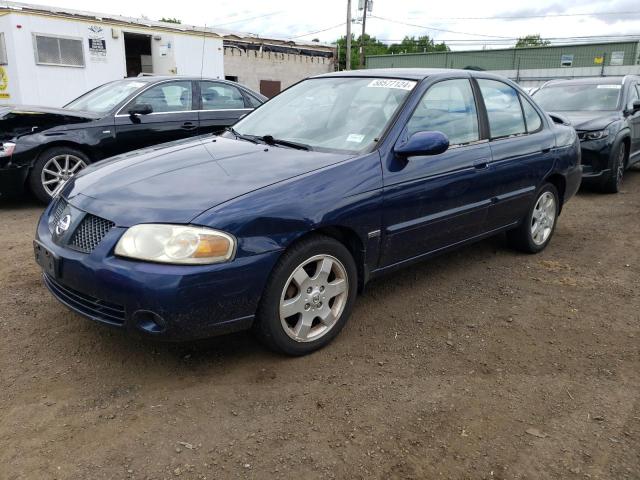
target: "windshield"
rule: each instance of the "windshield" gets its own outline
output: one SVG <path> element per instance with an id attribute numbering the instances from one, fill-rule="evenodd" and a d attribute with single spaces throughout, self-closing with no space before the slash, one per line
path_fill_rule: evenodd
<path id="1" fill-rule="evenodd" d="M 64 108 L 77 111 L 87 111 L 100 114 L 105 114 L 111 111 L 117 105 L 134 92 L 148 83 L 132 80 L 125 80 L 108 83 L 88 92 L 69 103 Z"/>
<path id="2" fill-rule="evenodd" d="M 369 147 L 380 138 L 389 123 L 410 92 L 417 84 L 413 80 L 334 77 L 311 79 L 301 82 L 280 94 L 246 117 L 234 126 L 234 130 L 241 135 L 259 137 L 270 136 L 276 139 L 305 145 L 315 150 L 358 152 Z"/>
<path id="3" fill-rule="evenodd" d="M 547 87 L 543 87 L 534 94 L 535 101 L 545 110 L 558 112 L 565 111 L 593 111 L 616 110 L 618 105 L 622 84 L 567 84 L 565 85 L 552 85 Z"/>

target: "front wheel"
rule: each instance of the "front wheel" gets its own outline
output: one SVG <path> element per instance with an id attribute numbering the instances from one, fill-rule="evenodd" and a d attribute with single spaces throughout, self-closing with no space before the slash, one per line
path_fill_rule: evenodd
<path id="1" fill-rule="evenodd" d="M 600 186 L 600 190 L 605 193 L 618 193 L 622 186 L 624 174 L 626 166 L 626 158 L 627 152 L 626 143 L 622 140 L 613 153 L 613 158 L 611 164 L 611 169 L 607 176 L 603 180 Z"/>
<path id="2" fill-rule="evenodd" d="M 255 330 L 261 340 L 268 346 L 276 351 L 290 355 L 302 355 L 310 353 L 328 344 L 342 329 L 351 313 L 357 290 L 357 270 L 354 260 L 347 248 L 339 242 L 331 238 L 318 235 L 304 240 L 290 248 L 278 262 L 265 289 L 257 315 Z"/>
<path id="3" fill-rule="evenodd" d="M 528 253 L 537 253 L 541 251 L 548 245 L 555 230 L 560 205 L 558 191 L 554 185 L 547 183 L 538 192 L 535 200 L 519 227 L 507 233 L 508 239 L 511 245 L 518 250 Z"/>
<path id="4" fill-rule="evenodd" d="M 39 156 L 32 169 L 29 176 L 29 185 L 32 192 L 41 202 L 48 203 L 56 190 L 72 177 L 91 163 L 89 159 L 83 152 L 70 147 L 54 147 L 45 151 Z"/>

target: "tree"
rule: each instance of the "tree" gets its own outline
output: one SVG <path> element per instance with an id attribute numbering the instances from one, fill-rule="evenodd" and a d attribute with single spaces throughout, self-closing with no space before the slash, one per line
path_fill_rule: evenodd
<path id="1" fill-rule="evenodd" d="M 181 20 L 180 20 L 176 18 L 167 18 L 163 17 L 158 21 L 163 22 L 176 24 L 180 24 L 182 23 Z"/>
<path id="2" fill-rule="evenodd" d="M 451 50 L 444 42 L 437 44 L 429 36 L 425 35 L 426 36 L 419 36 L 417 39 L 413 36 L 405 36 L 401 43 L 397 44 L 393 44 L 389 46 L 389 53 L 395 54 L 404 53 L 415 53 L 438 52 L 445 52 Z"/>
<path id="3" fill-rule="evenodd" d="M 364 40 L 365 55 L 382 55 L 388 53 L 388 46 L 375 38 L 365 33 Z M 351 52 L 351 69 L 359 69 L 359 57 L 360 37 L 355 38 L 352 33 Z M 339 48 L 339 56 L 338 61 L 340 70 L 345 69 L 346 63 L 346 36 L 343 36 L 335 42 Z"/>
<path id="4" fill-rule="evenodd" d="M 551 45 L 551 42 L 547 40 L 543 40 L 539 34 L 533 35 L 527 35 L 519 38 L 514 48 L 538 47 Z"/>

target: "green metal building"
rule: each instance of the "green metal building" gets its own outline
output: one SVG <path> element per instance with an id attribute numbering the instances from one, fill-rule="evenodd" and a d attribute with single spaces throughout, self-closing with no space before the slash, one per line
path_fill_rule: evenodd
<path id="1" fill-rule="evenodd" d="M 636 39 L 632 41 L 609 43 L 580 44 L 537 47 L 496 49 L 408 54 L 368 56 L 366 60 L 366 68 L 400 68 L 404 67 L 474 69 L 479 70 L 496 71 L 517 81 L 533 83 L 531 86 L 553 78 L 573 78 L 582 76 L 640 74 L 640 41 Z"/>

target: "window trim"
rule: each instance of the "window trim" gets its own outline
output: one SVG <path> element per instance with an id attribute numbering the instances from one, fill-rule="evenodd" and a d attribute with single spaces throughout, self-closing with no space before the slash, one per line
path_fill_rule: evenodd
<path id="1" fill-rule="evenodd" d="M 428 86 L 425 91 L 421 94 L 415 106 L 410 112 L 403 128 L 407 128 L 409 122 L 418 108 L 425 95 L 436 85 L 447 81 L 466 80 L 469 84 L 474 100 L 474 104 L 476 108 L 476 117 L 478 129 L 478 139 L 469 142 L 461 143 L 450 143 L 449 149 L 474 145 L 488 141 L 488 138 L 483 138 L 483 133 L 482 120 L 480 116 L 480 111 L 475 89 L 474 91 L 473 78 L 471 77 L 453 77 L 438 79 Z"/>
<path id="2" fill-rule="evenodd" d="M 0 65 L 8 65 L 8 57 L 6 45 L 6 36 L 4 32 L 0 32 Z M 4 61 L 1 59 L 4 58 Z"/>
<path id="3" fill-rule="evenodd" d="M 529 135 L 533 134 L 538 133 L 543 130 L 544 126 L 542 117 L 538 111 L 531 102 L 527 99 L 519 92 L 518 92 L 525 125 L 526 134 Z M 533 131 L 529 131 L 529 127 L 524 109 L 524 102 L 527 102 L 536 114 L 540 121 L 540 125 L 537 129 Z"/>
<path id="4" fill-rule="evenodd" d="M 489 140 L 492 141 L 515 138 L 528 135 L 526 118 L 525 117 L 520 97 L 522 93 L 517 89 L 505 82 L 494 78 L 479 77 L 475 79 L 478 81 L 478 88 L 479 92 L 482 97 L 483 101 L 483 105 L 486 116 L 487 126 L 489 134 Z M 515 93 L 518 99 L 520 107 L 521 114 L 525 131 L 521 133 L 500 136 L 494 137 L 491 134 L 491 126 L 489 118 L 488 110 L 486 108 L 486 104 L 484 104 L 484 96 L 481 91 L 480 80 L 491 81 L 497 82 L 502 84 L 512 89 Z"/>
<path id="5" fill-rule="evenodd" d="M 32 32 L 32 41 L 35 60 L 36 65 L 47 66 L 67 67 L 76 68 L 86 68 L 85 52 L 84 45 L 84 39 L 81 37 L 75 37 L 58 35 L 43 33 Z M 43 37 L 61 39 L 72 40 L 79 41 L 81 46 L 82 54 L 82 65 L 66 64 L 60 63 L 56 63 L 40 62 L 39 59 L 37 41 L 37 37 Z"/>

